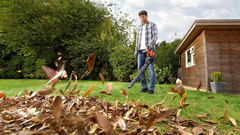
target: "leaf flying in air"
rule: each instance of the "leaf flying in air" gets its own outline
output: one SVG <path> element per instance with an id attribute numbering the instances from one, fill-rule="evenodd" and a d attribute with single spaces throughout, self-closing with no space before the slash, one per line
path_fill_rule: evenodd
<path id="1" fill-rule="evenodd" d="M 41 95 L 47 95 L 51 93 L 56 89 L 53 88 L 43 88 L 41 89 L 37 92 Z"/>
<path id="2" fill-rule="evenodd" d="M 96 55 L 94 54 L 90 54 L 92 55 L 89 55 L 87 61 L 88 71 L 90 74 L 93 70 L 93 69 L 95 62 Z"/>
<path id="3" fill-rule="evenodd" d="M 87 97 L 95 87 L 97 85 L 96 84 L 92 85 L 84 94 L 83 97 Z"/>
<path id="4" fill-rule="evenodd" d="M 103 73 L 101 72 L 100 71 L 99 76 L 101 80 L 103 85 L 104 85 L 104 79 L 105 81 Z"/>
<path id="5" fill-rule="evenodd" d="M 5 96 L 5 94 L 0 92 L 0 98 L 6 97 Z"/>
<path id="6" fill-rule="evenodd" d="M 125 89 L 122 89 L 121 92 L 126 98 L 128 98 L 128 94 L 127 94 Z"/>

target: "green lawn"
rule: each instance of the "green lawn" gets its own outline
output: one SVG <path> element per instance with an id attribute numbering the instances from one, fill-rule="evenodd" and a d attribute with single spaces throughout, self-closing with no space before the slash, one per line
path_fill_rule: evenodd
<path id="1" fill-rule="evenodd" d="M 200 114 L 206 114 L 206 113 L 210 114 L 209 120 L 216 121 L 221 123 L 216 126 L 220 131 L 220 133 L 233 132 L 235 128 L 231 124 L 230 122 L 222 122 L 219 118 L 223 116 L 224 112 L 224 108 L 226 104 L 225 101 L 226 99 L 228 102 L 229 112 L 229 116 L 237 120 L 239 126 L 240 124 L 240 96 L 238 95 L 219 94 L 215 94 L 207 92 L 203 92 L 188 90 L 186 90 L 187 94 L 187 99 L 185 103 L 190 104 L 189 106 L 182 111 L 181 116 L 186 119 L 191 119 L 200 122 L 196 116 Z M 129 83 L 117 82 L 112 82 L 113 88 L 111 96 L 104 95 L 99 93 L 99 91 L 105 90 L 105 84 L 104 87 L 100 81 L 79 81 L 77 89 L 81 91 L 81 95 L 89 88 L 94 84 L 97 84 L 94 90 L 90 94 L 90 96 L 98 96 L 100 100 L 108 101 L 113 103 L 117 100 L 123 103 L 127 102 L 126 101 L 125 97 L 120 93 L 121 89 L 125 89 L 129 96 L 129 100 L 138 100 L 142 103 L 146 104 L 151 105 L 161 102 L 165 97 L 167 97 L 164 103 L 164 107 L 178 107 L 179 105 L 180 98 L 178 95 L 174 101 L 172 99 L 173 95 L 168 95 L 169 87 L 173 85 L 157 85 L 155 89 L 155 94 L 151 95 L 139 92 L 140 88 L 140 84 L 138 82 L 132 89 L 128 89 L 127 87 Z M 8 96 L 12 97 L 18 95 L 18 93 L 25 89 L 33 91 L 40 90 L 38 89 L 42 88 L 50 87 L 43 84 L 47 82 L 47 80 L 24 80 L 4 79 L 0 79 L 0 92 L 4 92 Z M 57 89 L 64 89 L 69 81 L 65 80 L 57 84 Z M 235 135 L 239 133 L 234 132 Z M 210 99 L 208 97 L 214 97 Z"/>

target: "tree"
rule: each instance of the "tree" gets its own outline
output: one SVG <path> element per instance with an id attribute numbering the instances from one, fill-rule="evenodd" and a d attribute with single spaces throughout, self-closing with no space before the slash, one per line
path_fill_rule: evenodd
<path id="1" fill-rule="evenodd" d="M 86 66 L 85 62 L 89 54 L 93 53 L 97 56 L 94 70 L 92 76 L 89 78 L 96 78 L 101 69 L 108 72 L 109 79 L 113 77 L 112 70 L 113 70 L 112 66 L 109 62 L 109 56 L 115 46 L 120 44 L 124 46 L 129 45 L 128 32 L 125 30 L 130 26 L 132 22 L 128 20 L 123 16 L 119 19 L 114 18 L 109 9 L 113 5 L 105 5 L 100 3 L 96 3 L 88 0 L 10 0 L 6 8 L 9 13 L 2 17 L 3 24 L 0 24 L 0 28 L 2 28 L 2 33 L 1 43 L 4 44 L 4 55 L 3 59 L 6 63 L 5 66 L 10 65 L 12 67 L 8 69 L 4 68 L 6 70 L 17 73 L 26 78 L 28 78 L 33 75 L 38 78 L 42 76 L 40 70 L 41 65 L 46 65 L 53 66 L 53 63 L 56 58 L 56 53 L 59 51 L 63 52 L 67 60 L 66 69 L 67 67 L 68 72 L 75 71 L 79 73 L 79 75 L 86 71 Z M 16 71 L 21 71 L 20 73 Z"/>

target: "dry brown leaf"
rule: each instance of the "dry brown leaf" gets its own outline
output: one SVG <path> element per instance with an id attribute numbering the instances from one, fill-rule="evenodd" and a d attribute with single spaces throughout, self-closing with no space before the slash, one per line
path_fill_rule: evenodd
<path id="1" fill-rule="evenodd" d="M 174 94 L 174 92 L 167 92 L 168 95 L 170 95 Z"/>
<path id="2" fill-rule="evenodd" d="M 5 94 L 1 92 L 0 93 L 0 98 L 4 98 L 5 96 Z"/>
<path id="3" fill-rule="evenodd" d="M 62 74 L 61 74 L 60 78 L 67 78 L 68 76 L 67 72 L 65 71 L 67 70 L 63 70 Z"/>
<path id="4" fill-rule="evenodd" d="M 171 115 L 173 110 L 170 110 L 166 111 L 156 114 L 156 119 L 160 120 L 165 117 Z"/>
<path id="5" fill-rule="evenodd" d="M 167 97 L 165 97 L 160 103 L 156 104 L 155 104 L 150 108 L 155 108 L 156 107 L 158 112 L 160 112 L 161 109 L 163 104 L 165 101 Z"/>
<path id="6" fill-rule="evenodd" d="M 99 75 L 100 78 L 103 85 L 104 85 L 104 80 L 105 82 L 104 76 L 102 72 L 100 72 Z"/>
<path id="7" fill-rule="evenodd" d="M 234 131 L 236 131 L 240 133 L 240 129 L 236 129 L 238 128 L 234 129 Z"/>
<path id="8" fill-rule="evenodd" d="M 67 90 L 70 85 L 72 81 L 72 79 L 73 73 L 70 74 L 72 75 L 70 75 L 68 83 L 65 89 L 64 88 L 64 92 Z"/>
<path id="9" fill-rule="evenodd" d="M 226 100 L 223 101 L 227 104 L 230 103 Z"/>
<path id="10" fill-rule="evenodd" d="M 63 64 L 59 71 L 58 71 L 46 66 L 42 66 L 42 68 L 45 72 L 49 80 L 49 81 L 46 83 L 52 87 L 54 87 L 59 80 L 60 77 L 66 77 L 65 74 L 66 76 L 66 71 L 64 70 L 65 66 L 64 64 Z"/>
<path id="11" fill-rule="evenodd" d="M 211 124 L 220 124 L 218 122 L 210 120 L 207 120 L 200 118 L 201 121 Z"/>
<path id="12" fill-rule="evenodd" d="M 126 128 L 126 124 L 124 120 L 121 116 L 116 116 L 117 120 L 117 122 L 119 126 L 122 130 L 126 130 L 127 126 Z"/>
<path id="13" fill-rule="evenodd" d="M 43 135 L 44 133 L 45 132 L 37 131 L 23 130 L 24 131 L 20 131 L 17 135 Z"/>
<path id="14" fill-rule="evenodd" d="M 90 54 L 92 55 L 89 55 L 87 61 L 88 71 L 90 74 L 93 70 L 93 69 L 95 62 L 96 55 L 94 54 Z"/>
<path id="15" fill-rule="evenodd" d="M 230 117 L 227 118 L 231 121 L 231 122 L 233 126 L 237 127 L 237 123 L 236 120 Z"/>
<path id="16" fill-rule="evenodd" d="M 25 95 L 30 95 L 30 92 L 26 89 L 22 91 L 22 94 Z"/>
<path id="17" fill-rule="evenodd" d="M 180 117 L 180 116 L 182 109 L 178 109 L 177 111 L 176 118 L 176 122 L 179 123 Z"/>
<path id="18" fill-rule="evenodd" d="M 95 62 L 96 55 L 94 54 L 92 54 L 88 56 L 87 61 L 87 66 L 88 68 L 86 72 L 82 75 L 80 79 L 83 79 L 84 77 L 89 75 L 93 70 Z"/>
<path id="19" fill-rule="evenodd" d="M 74 85 L 73 83 L 73 87 L 69 93 L 69 94 L 73 94 L 77 87 L 78 83 L 78 78 L 76 73 L 74 72 L 73 71 L 71 75 L 74 76 L 75 80 Z M 78 92 L 77 91 L 77 93 L 78 93 Z"/>
<path id="20" fill-rule="evenodd" d="M 134 108 L 132 106 L 131 109 L 127 111 L 127 112 L 124 117 L 124 119 L 128 119 L 131 114 L 133 114 L 134 110 Z"/>
<path id="21" fill-rule="evenodd" d="M 56 121 L 60 120 L 60 119 L 62 112 L 62 105 L 63 107 L 62 102 L 62 98 L 60 96 L 56 96 L 53 102 L 52 107 L 53 114 L 54 116 Z"/>
<path id="22" fill-rule="evenodd" d="M 93 85 L 84 93 L 83 97 L 87 97 L 92 91 L 95 87 L 97 85 L 95 84 Z"/>
<path id="23" fill-rule="evenodd" d="M 148 111 L 150 112 L 150 114 L 154 114 L 159 113 L 157 111 L 145 104 L 138 104 L 138 107 L 144 108 L 149 110 Z"/>
<path id="24" fill-rule="evenodd" d="M 177 93 L 178 91 L 178 90 L 172 87 L 169 87 L 169 88 L 172 92 Z"/>
<path id="25" fill-rule="evenodd" d="M 121 92 L 126 98 L 128 98 L 128 94 L 127 94 L 125 89 L 122 89 Z"/>
<path id="26" fill-rule="evenodd" d="M 156 118 L 156 114 L 152 116 L 148 121 L 146 126 L 146 130 L 147 130 L 153 125 Z"/>
<path id="27" fill-rule="evenodd" d="M 109 92 L 107 91 L 100 91 L 101 94 L 109 95 L 113 95 Z"/>
<path id="28" fill-rule="evenodd" d="M 97 112 L 95 116 L 98 124 L 99 124 L 99 126 L 103 128 L 104 132 L 109 135 L 113 134 L 113 129 L 112 125 L 107 118 L 107 117 L 102 114 L 98 112 Z"/>
<path id="29" fill-rule="evenodd" d="M 183 87 L 182 81 L 178 78 L 176 81 L 177 89 L 170 87 L 170 90 L 174 92 L 179 94 L 181 97 L 185 94 L 185 91 Z"/>
<path id="30" fill-rule="evenodd" d="M 194 127 L 192 130 L 193 134 L 196 135 L 202 134 L 204 132 L 202 127 Z"/>
<path id="31" fill-rule="evenodd" d="M 211 114 L 206 114 L 208 113 L 204 114 L 197 115 L 198 118 L 203 118 L 209 116 Z"/>
<path id="32" fill-rule="evenodd" d="M 208 99 L 210 99 L 214 98 L 214 96 L 208 96 Z"/>
<path id="33" fill-rule="evenodd" d="M 184 103 L 186 99 L 186 93 L 184 93 L 180 101 L 181 108 L 182 106 L 183 108 Z"/>
<path id="34" fill-rule="evenodd" d="M 45 72 L 48 79 L 50 79 L 54 77 L 57 73 L 57 70 L 55 70 L 51 68 L 46 66 L 42 66 L 42 68 Z"/>
<path id="35" fill-rule="evenodd" d="M 174 93 L 178 93 L 180 97 L 181 96 L 182 97 L 184 95 L 185 91 L 182 85 L 180 85 L 176 88 L 178 89 L 172 88 L 174 87 L 169 87 L 169 88 L 172 92 L 170 92 L 166 93 L 169 94 L 174 94 L 172 93 L 173 91 Z"/>
<path id="36" fill-rule="evenodd" d="M 47 95 L 51 93 L 56 89 L 53 88 L 43 88 L 41 89 L 37 92 L 41 95 Z"/>
<path id="37" fill-rule="evenodd" d="M 181 129 L 177 130 L 179 131 L 181 135 L 193 135 L 193 134 L 189 132 L 184 130 L 185 129 Z"/>
<path id="38" fill-rule="evenodd" d="M 165 101 L 167 97 L 166 97 L 160 102 L 160 106 L 161 104 L 162 106 Z"/>
<path id="39" fill-rule="evenodd" d="M 217 129 L 214 127 L 209 130 L 209 134 L 207 135 L 215 135 L 216 132 L 217 134 Z"/>
<path id="40" fill-rule="evenodd" d="M 223 116 L 225 120 L 228 118 L 228 105 L 225 105 L 224 110 L 224 116 Z"/>
<path id="41" fill-rule="evenodd" d="M 171 101 L 174 101 L 176 99 L 177 95 L 173 96 Z"/>
<path id="42" fill-rule="evenodd" d="M 109 92 L 113 89 L 112 84 L 113 83 L 107 83 L 106 86 L 106 91 Z"/>
<path id="43" fill-rule="evenodd" d="M 178 93 L 182 98 L 185 93 L 185 91 L 182 85 L 179 85 L 177 89 Z"/>
<path id="44" fill-rule="evenodd" d="M 112 84 L 113 83 L 109 83 L 107 84 L 106 85 L 106 91 L 100 91 L 100 93 L 108 95 L 112 95 L 110 91 L 113 89 Z"/>
<path id="45" fill-rule="evenodd" d="M 87 132 L 90 134 L 94 134 L 99 127 L 98 124 L 92 124 L 94 125 L 90 126 L 90 130 Z"/>
<path id="46" fill-rule="evenodd" d="M 199 91 L 201 87 L 201 83 L 202 85 L 201 80 L 197 87 L 197 91 Z"/>
<path id="47" fill-rule="evenodd" d="M 65 66 L 64 63 L 61 68 L 59 69 L 61 70 L 58 70 L 56 75 L 47 82 L 47 85 L 49 85 L 53 87 L 54 87 L 59 80 L 60 76 L 61 78 L 64 77 L 68 77 L 63 74 L 66 74 L 66 71 L 64 70 Z"/>

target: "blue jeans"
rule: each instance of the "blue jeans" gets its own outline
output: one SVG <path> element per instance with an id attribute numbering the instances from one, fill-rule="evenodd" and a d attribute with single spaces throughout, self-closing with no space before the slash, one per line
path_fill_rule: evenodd
<path id="1" fill-rule="evenodd" d="M 154 89 L 156 82 L 156 77 L 154 67 L 154 63 L 151 63 L 148 67 L 148 68 L 150 71 L 150 85 L 149 90 L 154 90 Z M 138 70 L 140 70 L 143 66 L 145 62 L 146 55 L 146 51 L 144 50 L 142 51 L 141 49 L 138 54 Z M 140 81 L 143 89 L 144 88 L 148 88 L 147 86 L 147 82 L 145 76 L 145 72 L 143 72 L 140 76 Z"/>

